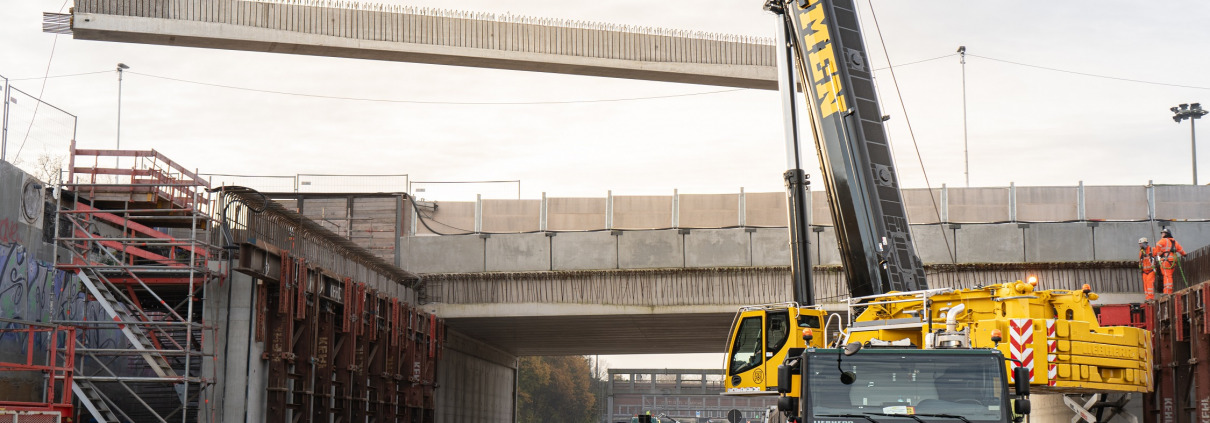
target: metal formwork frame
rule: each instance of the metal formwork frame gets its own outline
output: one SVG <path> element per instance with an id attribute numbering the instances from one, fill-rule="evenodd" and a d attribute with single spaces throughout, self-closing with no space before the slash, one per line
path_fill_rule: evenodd
<path id="1" fill-rule="evenodd" d="M 1153 305 L 1155 327 L 1152 340 L 1155 353 L 1154 392 L 1147 395 L 1145 403 L 1146 422 L 1155 423 L 1198 423 L 1210 421 L 1210 308 L 1210 281 L 1162 297 Z"/>
<path id="2" fill-rule="evenodd" d="M 428 423 L 435 421 L 435 391 L 436 365 L 442 354 L 444 329 L 442 321 L 402 301 L 371 289 L 368 285 L 346 277 L 339 277 L 300 258 L 292 258 L 287 251 L 269 247 L 243 244 L 237 270 L 261 279 L 258 288 L 264 301 L 257 301 L 257 339 L 264 341 L 268 383 L 266 422 L 326 421 L 345 422 L 358 421 Z"/>
<path id="3" fill-rule="evenodd" d="M 223 211 L 224 235 L 232 247 L 238 249 L 238 262 L 232 269 L 257 279 L 257 301 L 254 305 L 254 340 L 265 343 L 263 362 L 268 382 L 266 420 L 273 422 L 329 421 L 334 422 L 391 422 L 430 423 L 434 421 L 436 360 L 440 358 L 442 325 L 409 302 L 423 299 L 418 278 L 382 261 L 365 250 L 252 191 L 241 188 L 224 189 L 219 209 Z"/>

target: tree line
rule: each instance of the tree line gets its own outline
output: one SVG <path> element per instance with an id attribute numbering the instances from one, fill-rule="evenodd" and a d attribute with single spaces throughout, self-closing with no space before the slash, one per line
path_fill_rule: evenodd
<path id="1" fill-rule="evenodd" d="M 518 379 L 518 418 L 520 423 L 547 423 L 551 422 L 590 423 L 600 422 L 604 415 L 605 393 L 605 381 L 593 359 L 585 356 L 552 356 L 550 357 L 524 357 L 519 360 Z"/>

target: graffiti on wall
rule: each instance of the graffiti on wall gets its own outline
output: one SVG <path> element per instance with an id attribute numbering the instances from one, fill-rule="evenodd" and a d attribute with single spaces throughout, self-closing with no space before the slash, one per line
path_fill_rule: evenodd
<path id="1" fill-rule="evenodd" d="M 0 244 L 17 244 L 21 242 L 20 238 L 19 227 L 16 222 L 7 218 L 0 219 Z"/>
<path id="2" fill-rule="evenodd" d="M 57 269 L 50 263 L 38 260 L 20 243 L 0 243 L 0 318 L 41 322 L 72 320 L 103 321 L 110 320 L 98 303 L 88 301 L 77 278 L 72 274 Z M 124 341 L 119 331 L 111 330 L 87 330 L 78 332 L 81 343 L 94 348 L 121 348 Z M 24 336 L 14 332 L 0 333 L 0 351 L 12 351 L 18 348 L 23 354 L 28 350 L 28 344 Z M 46 348 L 46 340 L 41 338 L 35 339 L 35 348 Z M 2 323 L 0 328 L 21 328 L 25 326 L 12 323 Z"/>

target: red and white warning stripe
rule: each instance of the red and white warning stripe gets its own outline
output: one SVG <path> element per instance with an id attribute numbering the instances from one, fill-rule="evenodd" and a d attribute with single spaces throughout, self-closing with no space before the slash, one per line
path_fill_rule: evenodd
<path id="1" fill-rule="evenodd" d="M 1055 319 L 1046 319 L 1047 333 L 1047 345 L 1048 377 L 1047 382 L 1048 386 L 1056 386 L 1057 378 L 1057 349 L 1056 328 L 1057 324 Z"/>
<path id="2" fill-rule="evenodd" d="M 1012 319 L 1009 321 L 1010 335 L 1010 354 L 1012 358 L 1021 362 L 1021 366 L 1029 369 L 1030 382 L 1034 382 L 1034 374 L 1033 319 Z"/>

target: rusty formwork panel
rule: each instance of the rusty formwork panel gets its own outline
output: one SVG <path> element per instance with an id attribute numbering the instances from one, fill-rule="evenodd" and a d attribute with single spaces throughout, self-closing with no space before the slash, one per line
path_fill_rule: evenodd
<path id="1" fill-rule="evenodd" d="M 418 277 L 388 263 L 368 251 L 254 191 L 238 187 L 223 187 L 217 206 L 222 236 L 216 242 L 238 251 L 238 263 L 233 269 L 257 279 L 254 316 L 255 340 L 264 343 L 263 365 L 267 375 L 266 422 L 346 422 L 361 421 L 427 423 L 434 421 L 435 371 L 444 333 L 442 323 L 413 305 L 425 301 L 424 286 Z"/>
<path id="2" fill-rule="evenodd" d="M 1201 423 L 1210 422 L 1210 312 L 1206 309 L 1210 301 L 1210 282 L 1206 282 L 1163 296 L 1148 306 L 1152 307 L 1155 329 L 1153 333 L 1153 345 L 1155 349 L 1155 391 L 1147 395 L 1145 403 L 1145 421 L 1152 423 Z"/>
<path id="3" fill-rule="evenodd" d="M 261 244 L 242 244 L 238 270 L 261 279 L 258 290 L 256 338 L 265 341 L 265 360 L 268 379 L 266 422 L 332 421 L 345 422 L 372 420 L 376 422 L 428 423 L 435 421 L 435 385 L 437 364 L 443 347 L 444 325 L 441 320 L 404 302 L 372 289 L 368 285 L 309 264 L 305 259 L 290 257 L 289 252 Z"/>

